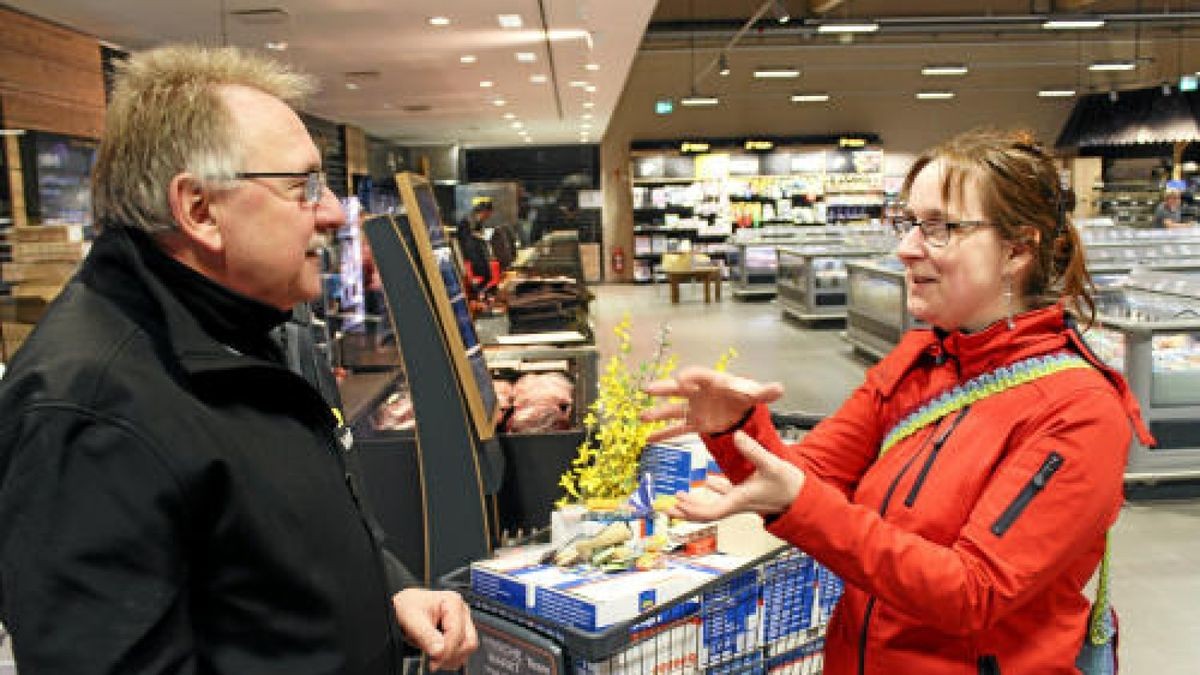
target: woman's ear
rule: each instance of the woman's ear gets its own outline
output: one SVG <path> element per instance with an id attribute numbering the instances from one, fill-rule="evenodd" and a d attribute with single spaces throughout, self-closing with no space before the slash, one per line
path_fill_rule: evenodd
<path id="1" fill-rule="evenodd" d="M 1036 227 L 1027 225 L 1018 228 L 1018 234 L 1015 239 L 1008 242 L 1007 255 L 1005 262 L 1005 272 L 1010 275 L 1018 275 L 1036 260 L 1036 252 L 1040 243 L 1041 235 Z"/>
<path id="2" fill-rule="evenodd" d="M 177 233 L 190 244 L 209 254 L 221 252 L 223 245 L 223 239 L 221 231 L 216 222 L 216 212 L 210 191 L 206 190 L 195 176 L 186 172 L 175 175 L 168 187 L 168 200 L 172 216 L 177 226 Z"/>

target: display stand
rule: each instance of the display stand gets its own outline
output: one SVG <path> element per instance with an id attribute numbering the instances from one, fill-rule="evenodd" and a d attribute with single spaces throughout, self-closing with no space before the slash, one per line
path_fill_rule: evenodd
<path id="1" fill-rule="evenodd" d="M 488 522 L 483 471 L 481 464 L 482 442 L 477 434 L 468 397 L 480 395 L 472 378 L 457 365 L 463 361 L 462 354 L 454 354 L 446 336 L 458 328 L 443 326 L 439 305 L 450 302 L 444 291 L 436 295 L 431 287 L 431 277 L 440 272 L 424 268 L 416 237 L 407 217 L 377 217 L 363 224 L 381 275 L 391 321 L 400 346 L 400 353 L 409 384 L 417 423 L 414 432 L 416 467 L 419 472 L 425 554 L 424 576 L 427 583 L 456 568 L 490 555 L 492 538 Z"/>

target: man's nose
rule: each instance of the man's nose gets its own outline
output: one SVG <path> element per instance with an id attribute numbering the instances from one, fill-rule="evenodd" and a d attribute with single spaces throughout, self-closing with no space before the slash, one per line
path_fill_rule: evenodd
<path id="1" fill-rule="evenodd" d="M 335 193 L 327 186 L 323 186 L 322 197 L 315 207 L 315 222 L 318 230 L 338 230 L 346 224 L 345 214 Z"/>

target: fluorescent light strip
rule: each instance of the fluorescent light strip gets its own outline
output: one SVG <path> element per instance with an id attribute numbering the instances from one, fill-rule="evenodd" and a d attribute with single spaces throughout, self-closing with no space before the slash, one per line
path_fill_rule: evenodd
<path id="1" fill-rule="evenodd" d="M 800 73 L 799 69 L 789 68 L 762 68 L 754 70 L 753 77 L 761 79 L 773 79 L 794 78 L 799 77 Z"/>
<path id="2" fill-rule="evenodd" d="M 796 94 L 791 96 L 790 100 L 797 103 L 810 102 L 824 102 L 830 100 L 830 95 L 826 93 L 811 93 L 807 94 Z"/>
<path id="3" fill-rule="evenodd" d="M 689 96 L 680 99 L 680 105 L 691 107 L 710 106 L 714 106 L 719 104 L 719 100 L 717 97 L 701 96 Z"/>
<path id="4" fill-rule="evenodd" d="M 432 16 L 427 19 L 429 25 L 439 27 L 443 27 L 451 25 L 451 20 L 445 16 Z"/>
<path id="5" fill-rule="evenodd" d="M 531 75 L 529 79 L 531 83 L 538 84 L 545 84 L 548 80 L 547 76 L 542 74 L 534 74 L 536 75 Z"/>
<path id="6" fill-rule="evenodd" d="M 1076 91 L 1073 89 L 1043 89 L 1038 91 L 1037 96 L 1047 98 L 1068 97 L 1072 97 L 1076 95 Z"/>
<path id="7" fill-rule="evenodd" d="M 1095 72 L 1110 71 L 1127 71 L 1135 69 L 1136 64 L 1131 61 L 1098 61 L 1089 65 L 1088 69 Z"/>
<path id="8" fill-rule="evenodd" d="M 1053 30 L 1080 30 L 1101 28 L 1105 25 L 1105 21 L 1101 19 L 1051 19 L 1046 21 L 1042 25 L 1042 29 Z"/>
<path id="9" fill-rule="evenodd" d="M 460 63 L 467 64 L 473 64 L 477 62 L 477 57 L 472 54 L 466 54 L 459 57 Z"/>
<path id="10" fill-rule="evenodd" d="M 964 75 L 968 73 L 968 69 L 965 65 L 949 64 L 944 65 L 931 65 L 923 67 L 921 70 L 922 75 L 931 76 L 947 76 Z"/>
<path id="11" fill-rule="evenodd" d="M 943 100 L 955 98 L 954 92 L 946 91 L 925 91 L 916 93 L 916 98 L 923 100 Z"/>
<path id="12" fill-rule="evenodd" d="M 499 25 L 503 28 L 508 29 L 519 29 L 523 27 L 523 22 L 521 16 L 518 14 L 499 14 L 497 17 Z"/>
<path id="13" fill-rule="evenodd" d="M 516 60 L 521 63 L 531 63 L 536 61 L 536 57 L 535 53 L 531 52 L 516 52 L 515 55 Z"/>
<path id="14" fill-rule="evenodd" d="M 879 24 L 872 22 L 857 22 L 853 23 L 848 22 L 844 23 L 824 23 L 817 27 L 817 33 L 872 33 L 879 30 Z"/>

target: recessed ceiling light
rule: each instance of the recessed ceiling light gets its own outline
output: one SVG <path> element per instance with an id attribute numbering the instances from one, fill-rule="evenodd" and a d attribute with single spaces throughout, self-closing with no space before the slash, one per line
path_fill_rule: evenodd
<path id="1" fill-rule="evenodd" d="M 1133 61 L 1123 60 L 1109 60 L 1105 61 L 1098 61 L 1090 64 L 1088 69 L 1091 71 L 1127 71 L 1135 69 L 1136 65 Z"/>
<path id="2" fill-rule="evenodd" d="M 579 127 L 583 130 L 590 130 L 593 126 L 589 123 L 582 123 Z"/>
<path id="3" fill-rule="evenodd" d="M 590 109 L 594 108 L 594 102 L 589 101 L 582 103 L 582 107 L 586 109 Z"/>
<path id="4" fill-rule="evenodd" d="M 504 119 L 506 119 L 511 120 L 516 118 L 516 117 L 515 113 L 509 112 L 508 112 L 503 115 Z"/>
<path id="5" fill-rule="evenodd" d="M 452 23 L 449 17 L 443 16 L 432 16 L 427 19 L 429 25 L 433 26 L 442 27 L 448 26 Z"/>
<path id="6" fill-rule="evenodd" d="M 1043 29 L 1054 30 L 1074 30 L 1095 29 L 1103 27 L 1105 23 L 1104 19 L 1090 18 L 1078 18 L 1074 19 L 1052 19 L 1045 21 L 1042 25 Z"/>
<path id="7" fill-rule="evenodd" d="M 524 126 L 522 122 L 518 121 L 513 121 L 510 125 L 511 128 L 516 129 L 522 129 L 523 127 Z"/>
<path id="8" fill-rule="evenodd" d="M 585 113 L 581 115 L 581 119 L 588 120 L 589 120 L 593 119 L 593 115 L 590 113 Z"/>
<path id="9" fill-rule="evenodd" d="M 468 54 L 460 56 L 460 63 L 467 64 L 473 64 L 477 62 L 477 57 L 472 54 Z"/>
<path id="10" fill-rule="evenodd" d="M 285 51 L 289 46 L 286 41 L 270 41 L 265 44 L 265 46 L 268 50 L 277 51 Z"/>
<path id="11" fill-rule="evenodd" d="M 536 61 L 536 54 L 532 52 L 516 52 L 515 57 L 518 62 L 525 63 L 531 63 Z"/>
<path id="12" fill-rule="evenodd" d="M 597 89 L 598 88 L 594 85 L 590 85 L 590 84 L 586 86 L 585 85 L 584 90 L 589 93 L 594 93 Z"/>
<path id="13" fill-rule="evenodd" d="M 931 76 L 951 76 L 964 75 L 968 73 L 968 69 L 965 65 L 959 64 L 944 64 L 940 65 L 930 65 L 922 67 L 921 71 L 922 75 Z"/>
<path id="14" fill-rule="evenodd" d="M 600 70 L 600 65 L 595 63 L 587 63 L 584 67 L 586 70 L 594 72 Z"/>
<path id="15" fill-rule="evenodd" d="M 497 98 L 492 101 L 493 105 L 498 107 L 502 107 L 506 105 L 506 100 L 502 98 Z"/>
<path id="16" fill-rule="evenodd" d="M 714 106 L 719 104 L 719 99 L 714 96 L 704 96 L 692 95 L 680 99 L 680 104 L 684 106 L 694 107 L 705 106 Z"/>
<path id="17" fill-rule="evenodd" d="M 385 101 L 382 105 L 383 108 L 386 109 L 390 110 L 394 108 L 394 105 L 390 103 L 386 102 Z"/>
<path id="18" fill-rule="evenodd" d="M 1042 89 L 1038 91 L 1038 97 L 1074 97 L 1076 93 L 1075 89 L 1065 88 L 1059 89 Z"/>
<path id="19" fill-rule="evenodd" d="M 805 93 L 801 94 L 791 95 L 790 100 L 797 103 L 806 102 L 824 102 L 829 100 L 830 95 L 826 93 Z"/>
<path id="20" fill-rule="evenodd" d="M 760 79 L 782 79 L 799 77 L 800 73 L 799 69 L 793 68 L 759 68 L 753 71 L 753 77 Z"/>
<path id="21" fill-rule="evenodd" d="M 534 74 L 536 75 L 531 75 L 529 79 L 531 83 L 538 84 L 545 84 L 548 80 L 547 76 L 542 74 Z"/>
<path id="22" fill-rule="evenodd" d="M 519 29 L 523 27 L 523 22 L 520 15 L 516 14 L 499 14 L 497 17 L 499 24 L 502 28 L 511 29 Z"/>
<path id="23" fill-rule="evenodd" d="M 874 22 L 863 22 L 826 22 L 818 26 L 817 33 L 871 33 L 879 30 L 879 24 Z"/>
<path id="24" fill-rule="evenodd" d="M 916 93 L 916 98 L 923 100 L 942 100 L 951 99 L 955 96 L 954 92 L 948 91 L 924 91 Z"/>
<path id="25" fill-rule="evenodd" d="M 494 86 L 494 82 L 489 80 L 484 80 L 479 83 L 480 88 L 490 88 Z"/>
<path id="26" fill-rule="evenodd" d="M 577 80 L 573 80 L 569 82 L 569 87 L 582 88 L 588 86 L 588 83 L 585 81 Z"/>
<path id="27" fill-rule="evenodd" d="M 531 137 L 527 136 L 526 136 L 522 139 L 527 143 L 532 143 L 533 139 Z"/>
<path id="28" fill-rule="evenodd" d="M 355 90 L 359 89 L 359 85 L 354 82 L 345 82 L 345 88 L 349 90 Z"/>

